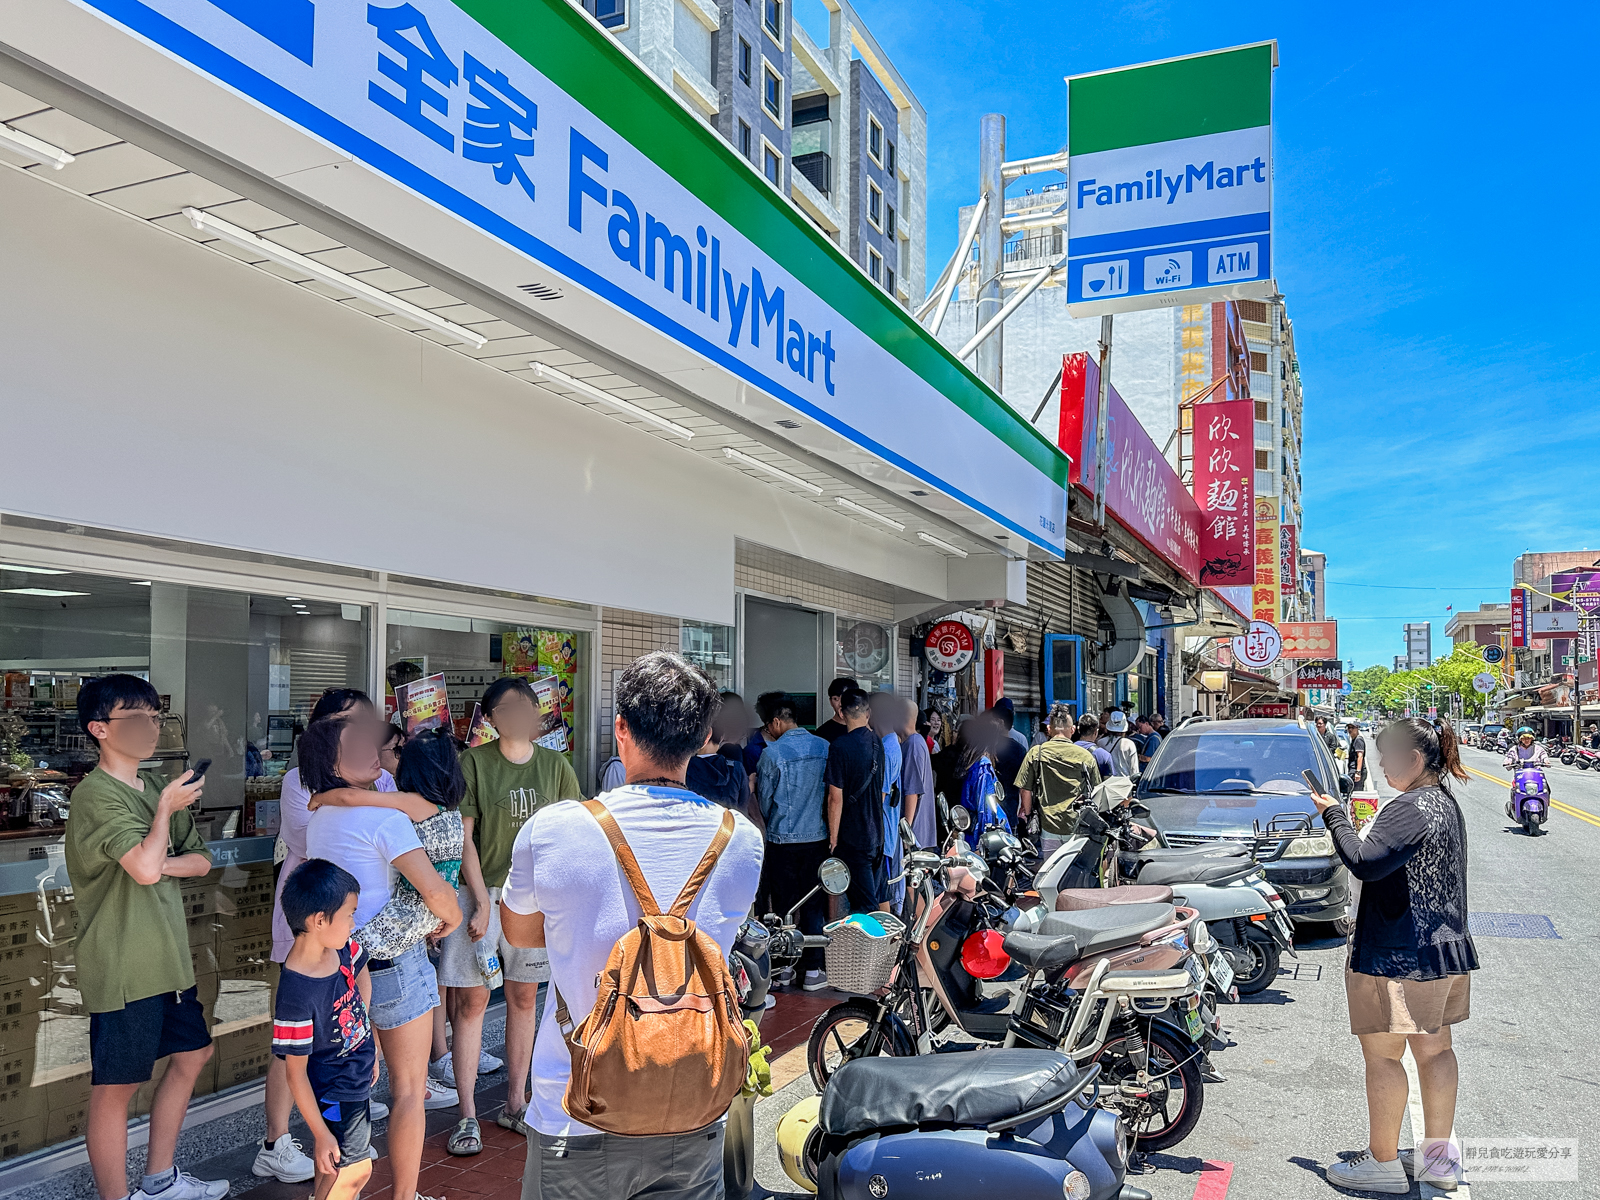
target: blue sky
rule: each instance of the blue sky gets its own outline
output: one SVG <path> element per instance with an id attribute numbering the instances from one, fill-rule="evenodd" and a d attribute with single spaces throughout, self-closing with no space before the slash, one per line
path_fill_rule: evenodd
<path id="1" fill-rule="evenodd" d="M 1443 653 L 1445 608 L 1505 598 L 1514 557 L 1523 551 L 1599 547 L 1600 432 L 1594 390 L 1600 367 L 1600 254 L 1594 50 L 1600 28 L 1596 5 L 1521 6 L 1385 4 L 1242 6 L 1140 2 L 1033 6 L 953 0 L 931 6 L 904 0 L 855 0 L 856 6 L 930 114 L 928 277 L 935 276 L 957 241 L 955 210 L 976 191 L 978 119 L 987 111 L 1007 114 L 1009 157 L 1045 154 L 1064 145 L 1065 75 L 1275 38 L 1281 51 L 1275 87 L 1276 274 L 1294 324 L 1306 398 L 1303 544 L 1329 555 L 1329 615 L 1340 619 L 1342 656 L 1360 666 L 1392 662 L 1406 621 L 1433 620 L 1435 653 Z"/>

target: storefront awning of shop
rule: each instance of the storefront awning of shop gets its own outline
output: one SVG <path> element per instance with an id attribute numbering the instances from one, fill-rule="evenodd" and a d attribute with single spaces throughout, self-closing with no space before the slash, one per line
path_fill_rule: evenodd
<path id="1" fill-rule="evenodd" d="M 532 0 L 510 17 L 489 8 L 478 22 L 444 0 L 415 6 L 440 38 L 521 81 L 538 106 L 538 152 L 505 174 L 448 154 L 366 97 L 400 42 L 381 45 L 364 6 L 317 5 L 316 68 L 292 61 L 218 7 L 195 0 L 157 0 L 149 6 L 45 2 L 0 14 L 0 120 L 77 156 L 62 169 L 0 154 L 35 176 L 246 263 L 738 472 L 954 565 L 967 556 L 1057 554 L 1064 547 L 1066 457 L 989 391 L 579 9 L 560 0 Z M 633 253 L 633 264 L 617 226 L 636 207 Z M 449 90 L 450 117 L 460 129 L 466 86 Z M 113 14 L 177 56 L 158 53 L 111 19 Z M 340 61 L 341 39 L 359 41 L 363 58 Z"/>

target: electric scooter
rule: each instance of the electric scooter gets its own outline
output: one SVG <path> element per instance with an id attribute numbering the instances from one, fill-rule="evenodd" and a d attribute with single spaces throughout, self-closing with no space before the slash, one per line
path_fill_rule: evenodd
<path id="1" fill-rule="evenodd" d="M 976 1191 L 1024 1200 L 1149 1200 L 1151 1192 L 1125 1182 L 1129 1136 L 1119 1116 L 1094 1104 L 1100 1090 L 1099 1065 L 1079 1066 L 1068 1056 L 1045 1050 L 1015 1049 L 967 1055 L 860 1059 L 845 1064 L 829 1081 L 821 1096 L 802 1101 L 779 1121 L 778 1142 L 783 1169 L 796 1185 L 827 1200 L 879 1200 L 894 1196 L 955 1197 Z"/>
<path id="2" fill-rule="evenodd" d="M 1535 767 L 1512 767 L 1514 774 L 1510 795 L 1506 807 L 1506 815 L 1515 823 L 1521 825 L 1529 837 L 1538 837 L 1548 819 L 1551 792 L 1544 771 Z"/>

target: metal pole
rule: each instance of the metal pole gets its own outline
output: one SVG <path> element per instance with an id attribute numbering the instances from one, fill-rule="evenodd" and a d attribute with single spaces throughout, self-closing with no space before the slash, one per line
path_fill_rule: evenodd
<path id="1" fill-rule="evenodd" d="M 980 194 L 988 199 L 978 237 L 979 253 L 979 281 L 974 330 L 982 329 L 997 315 L 1002 305 L 1003 242 L 1004 190 L 1003 170 L 1005 157 L 1006 121 L 1003 114 L 988 114 L 982 117 L 980 143 Z M 976 374 L 998 394 L 1003 392 L 1003 327 L 998 327 L 977 350 Z"/>
<path id="2" fill-rule="evenodd" d="M 1095 489 L 1095 521 L 1102 529 L 1105 525 L 1107 478 L 1107 429 L 1109 409 L 1109 366 L 1111 355 L 1113 327 L 1113 316 L 1109 314 L 1102 316 L 1100 343 L 1100 374 L 1097 407 Z"/>

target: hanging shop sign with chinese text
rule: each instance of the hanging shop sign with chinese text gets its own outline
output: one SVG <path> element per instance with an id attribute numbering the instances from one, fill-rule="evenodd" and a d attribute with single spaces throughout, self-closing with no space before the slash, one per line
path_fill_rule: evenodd
<path id="1" fill-rule="evenodd" d="M 1280 553 L 1279 557 L 1280 575 L 1280 590 L 1286 603 L 1298 590 L 1298 555 L 1297 526 L 1293 524 L 1283 524 L 1280 528 Z"/>
<path id="2" fill-rule="evenodd" d="M 1277 61 L 1276 42 L 1257 44 L 1068 78 L 1068 312 L 1076 317 L 1191 304 L 1207 300 L 1269 297 L 1276 291 L 1272 278 L 1272 73 Z"/>
<path id="3" fill-rule="evenodd" d="M 1333 659 L 1314 659 L 1300 663 L 1297 670 L 1297 684 L 1302 688 L 1339 691 L 1343 684 L 1343 660 Z"/>
<path id="4" fill-rule="evenodd" d="M 1201 583 L 1212 587 L 1248 585 L 1253 581 L 1254 499 L 1254 403 L 1251 399 L 1197 404 L 1192 410 L 1193 430 L 1193 494 L 1201 514 Z"/>
<path id="5" fill-rule="evenodd" d="M 925 643 L 926 660 L 932 668 L 945 674 L 953 674 L 963 669 L 973 661 L 976 647 L 972 631 L 964 624 L 957 621 L 944 621 L 936 624 L 929 630 Z"/>
<path id="6" fill-rule="evenodd" d="M 1281 651 L 1281 639 L 1278 629 L 1271 623 L 1259 619 L 1251 622 L 1248 633 L 1232 639 L 1233 652 L 1239 663 L 1252 670 L 1261 670 L 1279 659 Z"/>
<path id="7" fill-rule="evenodd" d="M 1339 651 L 1337 621 L 1320 622 L 1294 622 L 1282 623 L 1279 627 L 1283 640 L 1283 658 L 1312 660 L 1337 658 Z"/>
<path id="8" fill-rule="evenodd" d="M 1201 512 L 1192 495 L 1113 385 L 1109 390 L 1106 444 L 1107 470 L 1106 509 L 1141 542 L 1191 582 L 1199 582 L 1201 567 Z M 1084 352 L 1064 356 L 1058 445 L 1071 457 L 1070 482 L 1089 495 L 1094 494 L 1100 364 Z"/>
<path id="9" fill-rule="evenodd" d="M 410 0 L 374 3 L 292 0 L 82 0 L 84 5 L 328 145 L 328 163 L 347 157 L 583 288 L 743 381 L 1050 552 L 1064 549 L 1066 466 L 1053 446 L 966 373 L 888 296 L 825 246 L 729 145 L 690 116 L 607 35 L 565 0 L 522 0 L 517 4 Z M 492 278 L 484 282 L 505 292 L 517 285 Z"/>
<path id="10" fill-rule="evenodd" d="M 1257 495 L 1255 499 L 1253 578 L 1252 589 L 1252 615 L 1255 620 L 1276 624 L 1281 620 L 1279 580 L 1280 576 L 1279 559 L 1280 550 L 1278 497 Z"/>
<path id="11" fill-rule="evenodd" d="M 1527 634 L 1527 590 L 1520 588 L 1513 588 L 1511 594 L 1511 618 L 1510 643 L 1513 648 L 1524 648 L 1529 644 Z"/>

